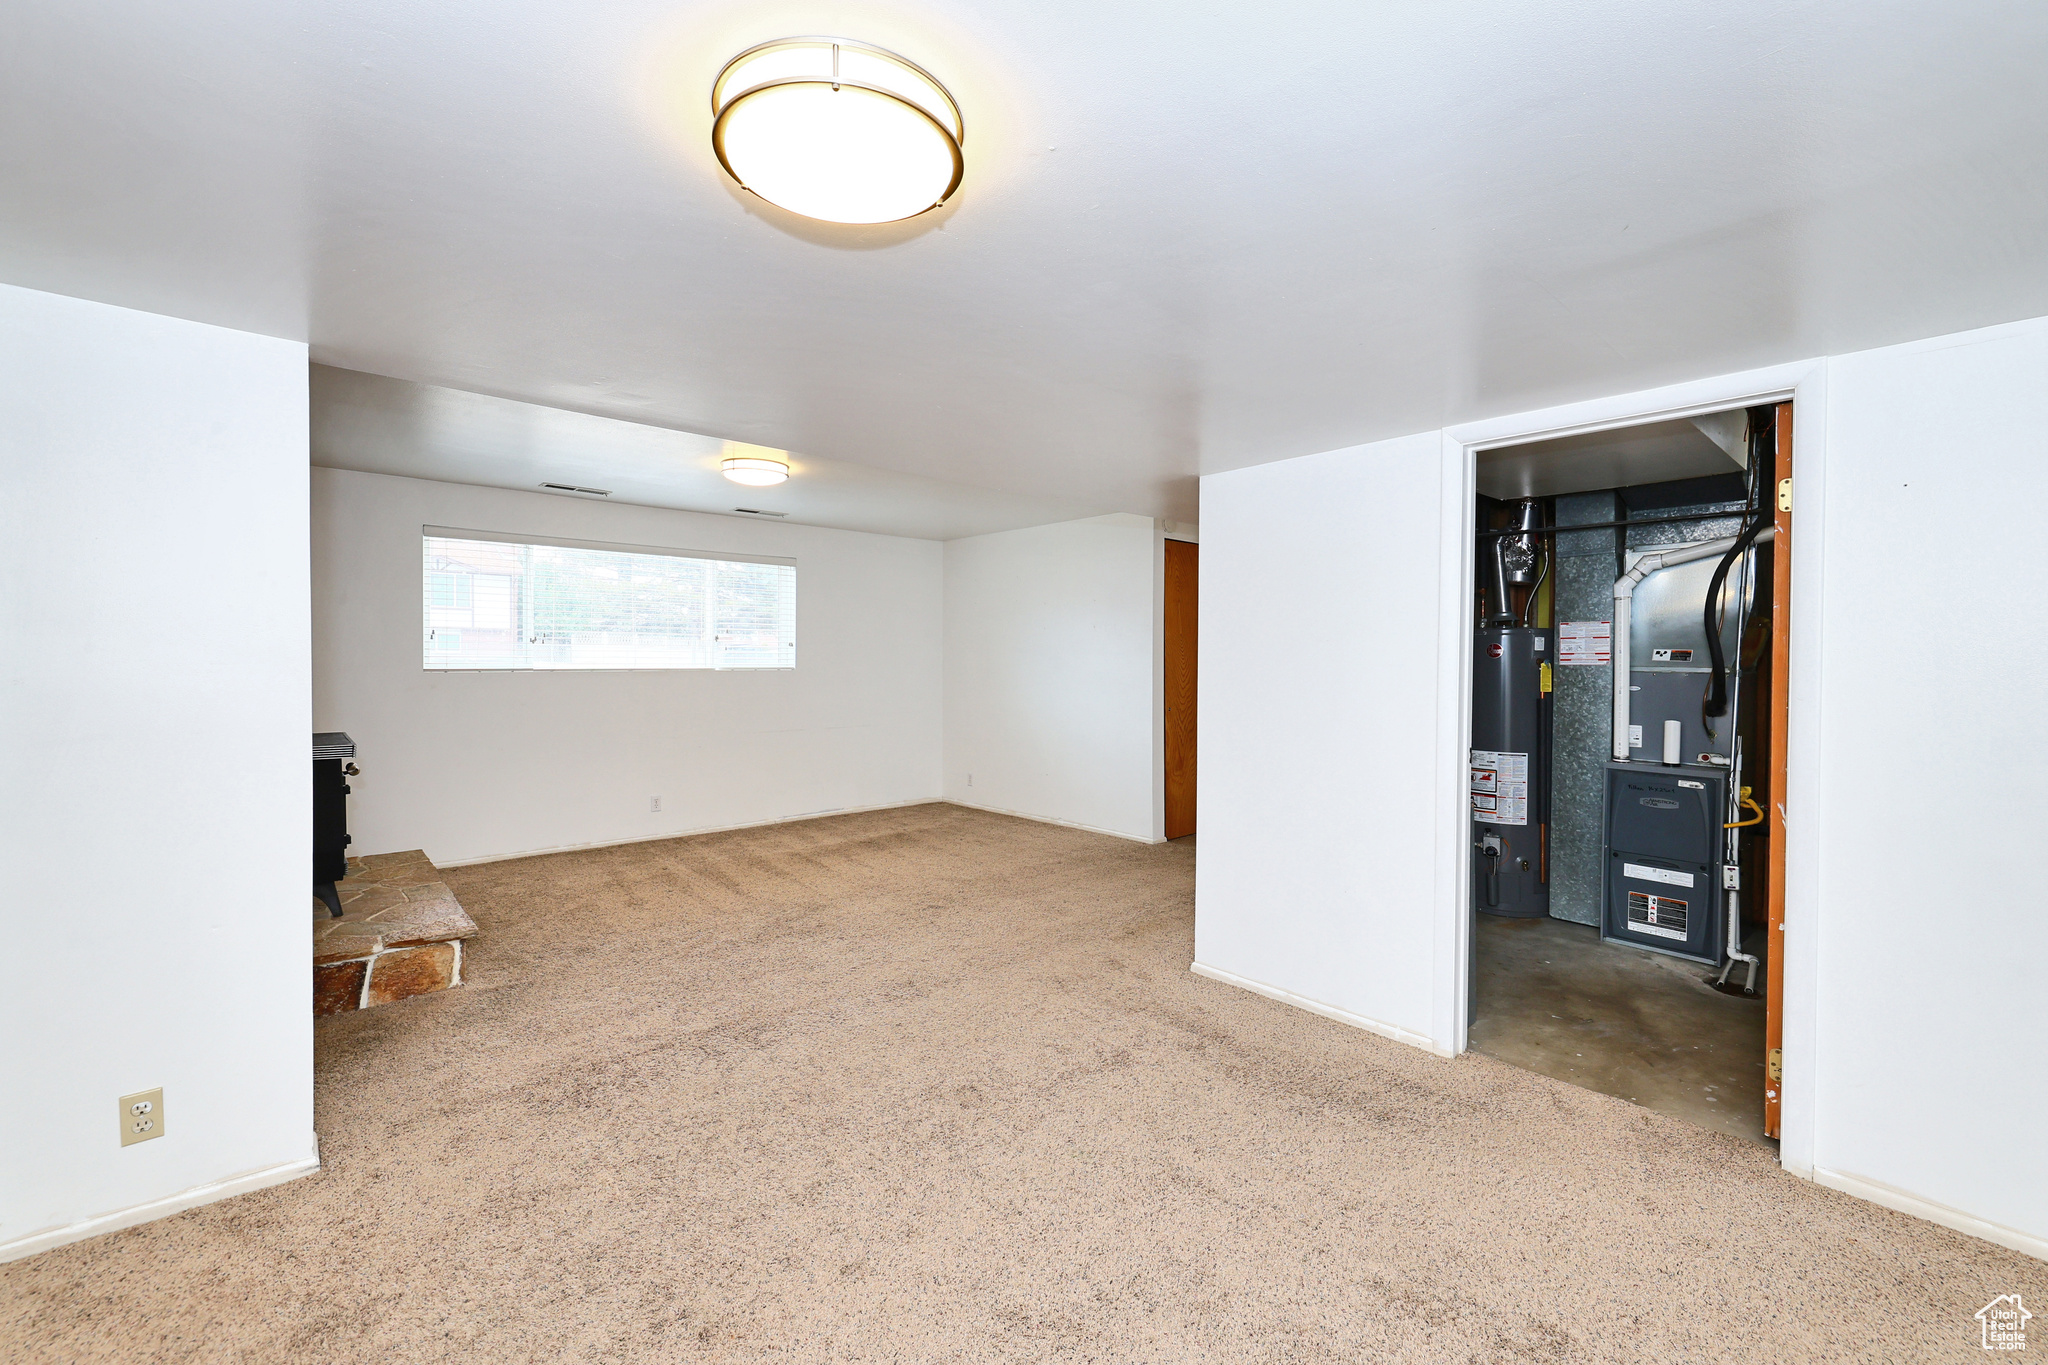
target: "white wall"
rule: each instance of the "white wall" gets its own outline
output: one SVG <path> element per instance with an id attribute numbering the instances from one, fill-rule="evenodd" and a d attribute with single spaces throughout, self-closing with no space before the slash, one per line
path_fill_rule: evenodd
<path id="1" fill-rule="evenodd" d="M 307 602 L 307 365 L 306 346 L 0 285 L 0 787 L 0 1039 L 0 1260 L 311 1169 L 314 1161 L 307 910 L 310 867 L 310 726 Z M 116 1099 L 160 1085 L 165 1090 L 165 1136 L 122 1148 Z"/>
<path id="2" fill-rule="evenodd" d="M 1199 736 L 1202 779 L 1196 922 L 1196 968 L 1408 1041 L 1427 1044 L 1431 1031 L 1435 808 L 1440 439 L 1433 433 L 1208 476 L 1203 481 Z"/>
<path id="3" fill-rule="evenodd" d="M 2023 521 L 2006 511 L 2038 486 L 2048 437 L 2048 319 L 1784 368 L 1804 371 L 1794 523 L 1797 569 L 1791 786 L 1794 874 L 1788 916 L 1786 1165 L 1823 1181 L 2029 1252 L 2048 1256 L 2048 1176 L 2038 1160 L 2048 1121 L 2048 1071 L 2038 1054 L 2048 1031 L 2048 902 L 2030 878 L 2048 854 L 2048 791 L 2030 776 L 2048 766 L 2048 737 L 2036 723 L 2048 642 L 2027 620 L 2040 573 Z M 1444 635 L 1469 516 L 1439 490 L 1463 488 L 1462 428 L 1204 478 L 1201 748 L 1204 784 L 1195 968 L 1444 1052 L 1452 1047 L 1460 906 L 1431 812 L 1463 827 L 1456 790 L 1463 740 L 1443 727 L 1459 718 L 1464 638 Z M 1561 427 L 1588 414 L 1563 409 L 1484 424 L 1503 433 Z M 1269 665 L 1277 645 L 1319 624 L 1328 636 Z M 1684 399 L 1669 390 L 1634 411 Z"/>
<path id="4" fill-rule="evenodd" d="M 652 837 L 940 798 L 942 549 L 941 543 L 339 470 L 313 470 L 314 717 L 317 728 L 347 731 L 359 744 L 349 815 L 357 853 L 422 848 L 440 864 Z M 797 559 L 797 668 L 788 671 L 428 672 L 421 667 L 420 534 L 423 524 Z"/>
<path id="5" fill-rule="evenodd" d="M 2035 621 L 2043 574 L 2030 510 L 2042 487 L 2048 443 L 2048 319 L 1836 358 L 1829 364 L 1819 808 L 1794 830 L 1819 842 L 1815 1064 L 1815 1171 L 1877 1182 L 2039 1237 L 2048 1251 L 2048 1062 L 2048 896 L 2038 875 L 2048 858 L 2048 732 L 2040 722 L 2048 681 L 2048 636 Z"/>
<path id="6" fill-rule="evenodd" d="M 1163 536 L 1148 517 L 1113 515 L 950 541 L 945 545 L 945 796 L 949 800 L 1149 841 L 1163 838 L 1162 626 Z"/>

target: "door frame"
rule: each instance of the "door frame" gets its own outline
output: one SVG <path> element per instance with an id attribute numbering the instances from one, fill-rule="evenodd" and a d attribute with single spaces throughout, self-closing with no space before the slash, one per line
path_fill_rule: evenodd
<path id="1" fill-rule="evenodd" d="M 1167 628 L 1175 599 L 1171 590 L 1174 579 L 1175 545 L 1181 545 L 1195 582 L 1192 589 L 1196 610 L 1193 618 L 1186 623 L 1187 632 L 1198 640 L 1199 594 L 1199 541 L 1169 534 L 1161 541 L 1162 657 L 1162 699 L 1160 707 L 1162 837 L 1168 840 L 1196 833 L 1198 822 L 1198 755 L 1195 751 L 1196 736 L 1192 728 L 1186 730 L 1186 742 L 1190 751 L 1184 797 L 1195 810 L 1191 827 L 1175 835 L 1172 820 L 1175 790 L 1173 756 L 1175 727 L 1166 719 L 1173 715 L 1171 676 L 1177 658 L 1195 677 L 1190 709 L 1199 713 L 1199 686 L 1198 649 L 1191 647 L 1176 655 L 1177 636 Z M 1195 640 L 1180 642 L 1192 646 Z"/>
<path id="2" fill-rule="evenodd" d="M 1462 1053 L 1467 1045 L 1470 866 L 1466 785 L 1472 705 L 1471 652 L 1475 563 L 1476 454 L 1484 449 L 1701 415 L 1730 408 L 1793 402 L 1794 528 L 1793 541 L 1786 789 L 1778 796 L 1787 814 L 1784 957 L 1783 1062 L 1780 1158 L 1784 1167 L 1811 1179 L 1814 1147 L 1818 877 L 1817 854 L 1790 814 L 1816 810 L 1821 756 L 1820 680 L 1826 432 L 1826 360 L 1815 359 L 1447 427 L 1442 433 L 1441 462 L 1435 882 L 1433 934 L 1432 1034 L 1442 1055 Z"/>

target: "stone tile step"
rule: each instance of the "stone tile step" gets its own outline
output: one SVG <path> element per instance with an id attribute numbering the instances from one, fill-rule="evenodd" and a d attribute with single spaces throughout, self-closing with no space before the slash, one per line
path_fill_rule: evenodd
<path id="1" fill-rule="evenodd" d="M 461 985 L 462 944 L 459 940 L 384 951 L 372 957 L 316 965 L 314 969 L 314 1014 L 318 1017 L 367 1008 Z"/>
<path id="2" fill-rule="evenodd" d="M 311 900 L 315 1016 L 365 1008 L 461 984 L 462 941 L 473 938 L 479 931 L 421 850 L 349 859 L 349 876 L 337 886 L 344 915 L 335 919 L 317 898 Z"/>

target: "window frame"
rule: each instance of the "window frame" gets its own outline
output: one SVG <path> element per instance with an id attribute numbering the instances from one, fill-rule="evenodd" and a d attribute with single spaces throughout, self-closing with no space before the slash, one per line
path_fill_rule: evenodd
<path id="1" fill-rule="evenodd" d="M 791 584 L 790 659 L 788 663 L 756 664 L 659 665 L 634 667 L 535 667 L 531 665 L 479 665 L 472 662 L 443 665 L 430 662 L 426 655 L 427 632 L 435 628 L 428 614 L 437 608 L 427 601 L 427 576 L 436 572 L 473 579 L 479 574 L 455 575 L 450 571 L 428 569 L 426 562 L 426 542 L 436 539 L 460 540 L 525 547 L 543 547 L 615 554 L 659 556 L 717 563 L 769 565 L 797 570 L 796 557 L 694 549 L 633 543 L 599 541 L 538 534 L 503 532 L 425 524 L 421 525 L 421 671 L 427 673 L 655 673 L 792 672 L 796 670 L 794 580 Z M 470 584 L 468 611 L 475 612 L 474 582 Z"/>

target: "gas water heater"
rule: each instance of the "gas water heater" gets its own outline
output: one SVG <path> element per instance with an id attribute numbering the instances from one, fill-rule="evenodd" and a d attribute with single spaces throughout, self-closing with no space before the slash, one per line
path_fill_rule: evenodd
<path id="1" fill-rule="evenodd" d="M 1542 802 L 1546 754 L 1541 683 L 1543 666 L 1549 661 L 1549 631 L 1523 626 L 1481 629 L 1475 644 L 1470 794 L 1474 844 L 1473 894 L 1475 908 L 1489 914 L 1513 917 L 1541 917 L 1550 911 L 1543 843 L 1545 820 Z"/>
<path id="2" fill-rule="evenodd" d="M 1548 723 L 1545 682 L 1550 664 L 1551 631 L 1528 624 L 1547 563 L 1540 568 L 1540 512 L 1534 500 L 1515 507 L 1509 534 L 1493 536 L 1484 553 L 1486 606 L 1474 644 L 1474 685 L 1469 787 L 1473 827 L 1473 905 L 1483 913 L 1512 917 L 1540 917 L 1549 914 L 1547 865 Z M 1513 606 L 1515 588 L 1527 589 L 1523 608 Z"/>

